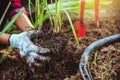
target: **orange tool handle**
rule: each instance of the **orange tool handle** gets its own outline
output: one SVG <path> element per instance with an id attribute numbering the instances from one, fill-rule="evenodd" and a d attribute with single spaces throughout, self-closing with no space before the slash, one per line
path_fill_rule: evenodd
<path id="1" fill-rule="evenodd" d="M 80 12 L 81 10 L 80 14 L 80 18 L 82 23 L 84 23 L 84 16 L 85 4 L 86 3 L 85 0 L 81 0 L 81 6 L 80 10 L 81 8 Z"/>
<path id="2" fill-rule="evenodd" d="M 99 27 L 99 0 L 95 0 L 95 18 L 96 26 Z"/>

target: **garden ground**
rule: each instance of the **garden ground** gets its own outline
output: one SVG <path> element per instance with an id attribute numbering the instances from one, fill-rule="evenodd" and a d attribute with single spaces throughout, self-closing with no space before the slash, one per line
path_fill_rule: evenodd
<path id="1" fill-rule="evenodd" d="M 68 41 L 65 48 L 64 49 L 59 55 L 60 56 L 54 57 L 55 59 L 55 61 L 53 65 L 48 65 L 47 67 L 43 68 L 42 67 L 42 71 L 38 71 L 34 73 L 33 74 L 23 58 L 20 57 L 19 52 L 17 49 L 11 49 L 11 48 L 7 46 L 3 47 L 1 44 L 1 47 L 0 52 L 2 56 L 2 53 L 9 54 L 7 58 L 0 64 L 0 80 L 83 80 L 81 75 L 79 71 L 79 64 L 81 56 L 86 47 L 95 41 L 105 37 L 110 36 L 114 34 L 118 34 L 120 31 L 120 30 L 116 23 L 116 20 L 110 20 L 100 21 L 100 27 L 98 28 L 94 25 L 94 21 L 91 20 L 91 21 L 86 22 L 87 30 L 85 38 L 79 39 L 80 43 L 80 46 L 76 45 L 75 40 L 73 36 L 72 32 L 69 25 L 63 25 L 65 26 L 63 30 L 62 29 L 64 35 L 67 36 Z M 118 41 L 117 43 L 109 44 L 106 45 L 96 50 L 90 55 L 89 64 L 90 70 L 94 79 L 95 80 L 119 80 L 120 66 L 120 44 Z M 95 54 L 96 55 L 98 56 L 95 57 Z M 96 58 L 96 61 L 95 59 Z"/>

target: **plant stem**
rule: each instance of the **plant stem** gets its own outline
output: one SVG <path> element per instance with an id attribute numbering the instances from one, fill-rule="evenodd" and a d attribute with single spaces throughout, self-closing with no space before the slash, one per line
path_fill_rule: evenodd
<path id="1" fill-rule="evenodd" d="M 73 34 L 75 38 L 77 45 L 79 45 L 79 41 L 76 35 L 76 33 L 74 27 L 72 23 L 72 21 L 67 11 L 64 10 L 64 12 L 65 12 L 67 16 L 72 29 Z"/>

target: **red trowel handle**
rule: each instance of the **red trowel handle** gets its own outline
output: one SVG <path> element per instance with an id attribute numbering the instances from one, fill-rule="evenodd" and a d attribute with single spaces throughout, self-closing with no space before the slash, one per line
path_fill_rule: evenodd
<path id="1" fill-rule="evenodd" d="M 80 16 L 81 22 L 84 23 L 84 16 L 85 4 L 85 0 L 80 0 L 81 2 L 81 7 L 80 10 L 81 8 L 80 12 L 81 10 L 80 14 L 81 12 Z"/>

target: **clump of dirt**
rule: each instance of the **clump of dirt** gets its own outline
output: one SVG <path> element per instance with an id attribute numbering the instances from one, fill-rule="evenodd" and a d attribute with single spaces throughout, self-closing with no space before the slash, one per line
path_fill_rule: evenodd
<path id="1" fill-rule="evenodd" d="M 51 58 L 52 59 L 51 62 L 50 62 L 46 64 L 44 62 L 44 66 L 42 68 L 36 69 L 37 76 L 39 73 L 39 75 L 41 75 L 42 72 L 43 74 L 42 75 L 46 76 L 47 74 L 47 76 L 50 76 L 45 78 L 46 79 L 51 79 L 56 76 L 60 76 L 62 80 L 63 77 L 64 79 L 64 76 L 69 74 L 70 75 L 75 74 L 77 72 L 77 68 L 76 68 L 78 65 L 75 61 L 72 54 L 70 54 L 66 53 L 65 49 L 66 49 L 68 41 L 67 37 L 66 37 L 62 34 L 54 34 L 50 28 L 50 25 L 46 24 L 48 25 L 44 25 L 40 34 L 44 36 L 37 37 L 38 36 L 35 34 L 38 34 L 39 32 L 38 30 L 38 33 L 37 32 L 34 32 L 31 36 L 32 41 L 33 41 L 33 43 L 37 45 L 45 48 L 48 48 L 52 51 L 49 54 L 49 55 Z M 44 77 L 41 77 L 39 76 L 40 80 L 41 79 Z M 38 76 L 36 78 L 34 75 L 34 79 L 37 78 L 38 78 Z M 59 78 L 60 77 L 56 78 L 59 79 Z M 36 36 L 36 37 L 35 39 L 34 36 L 35 37 Z M 32 38 L 34 38 L 33 40 Z M 46 74 L 46 75 L 43 75 L 45 74 Z"/>
<path id="2" fill-rule="evenodd" d="M 100 26 L 101 27 L 97 28 L 96 27 L 92 21 L 86 23 L 87 29 L 86 36 L 83 38 L 79 39 L 80 43 L 80 46 L 76 45 L 76 43 L 71 30 L 70 27 L 66 27 L 70 30 L 65 33 L 59 34 L 57 35 L 52 33 L 51 29 L 49 28 L 43 28 L 44 33 L 43 31 L 44 36 L 42 38 L 42 35 L 40 36 L 41 38 L 33 40 L 34 43 L 39 46 L 51 48 L 52 53 L 51 54 L 52 60 L 53 58 L 51 65 L 49 65 L 43 68 L 39 72 L 39 69 L 36 73 L 32 73 L 24 59 L 19 56 L 19 52 L 18 49 L 14 49 L 5 61 L 0 64 L 0 80 L 24 80 L 83 80 L 81 75 L 79 71 L 79 64 L 81 56 L 83 52 L 86 48 L 88 46 L 95 41 L 105 37 L 110 36 L 114 34 L 118 34 L 119 32 L 118 28 L 114 20 L 110 20 L 112 21 L 104 21 L 100 22 Z M 112 44 L 108 44 L 104 46 L 100 49 L 95 50 L 93 53 L 91 53 L 89 61 L 90 70 L 94 79 L 97 80 L 99 80 L 104 79 L 102 80 L 109 79 L 117 80 L 119 79 L 120 65 L 119 66 L 120 59 L 120 55 L 119 49 L 120 43 L 114 43 Z M 93 64 L 95 54 L 97 54 L 96 65 L 95 62 Z M 63 30 L 67 28 L 65 27 L 64 27 Z M 49 33 L 46 33 L 46 31 L 49 32 Z"/>
<path id="3" fill-rule="evenodd" d="M 60 54 L 63 50 L 64 52 L 64 48 L 66 47 L 68 41 L 67 37 L 66 37 L 63 35 L 57 35 L 52 32 L 52 31 L 46 29 L 50 29 L 51 28 L 47 28 L 50 26 L 45 27 L 47 26 L 43 27 L 42 31 L 38 32 L 40 31 L 35 31 L 31 36 L 31 41 L 32 39 L 33 43 L 37 45 L 45 48 L 49 48 L 51 50 L 51 54 L 54 55 Z"/>

